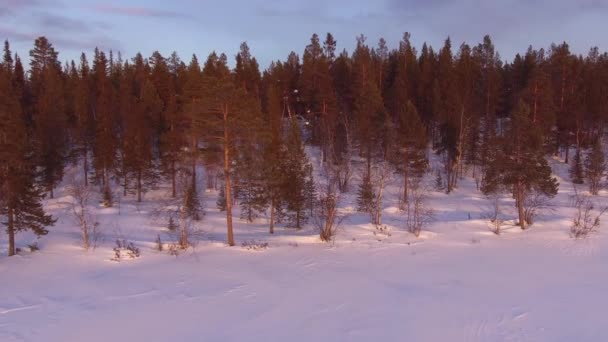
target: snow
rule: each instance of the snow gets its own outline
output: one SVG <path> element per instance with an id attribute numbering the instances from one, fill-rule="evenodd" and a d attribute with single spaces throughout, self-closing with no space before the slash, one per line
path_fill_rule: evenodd
<path id="1" fill-rule="evenodd" d="M 157 233 L 166 243 L 171 238 L 153 214 L 168 189 L 147 193 L 144 203 L 138 204 L 132 196 L 121 199 L 120 208 L 96 209 L 104 237 L 96 249 L 86 252 L 79 247 L 79 232 L 70 216 L 65 188 L 57 189 L 58 198 L 46 201 L 45 208 L 60 220 L 39 242 L 40 251 L 32 253 L 26 249 L 13 258 L 0 256 L 0 341 L 303 341 L 608 341 L 608 331 L 605 327 L 608 275 L 608 239 L 605 230 L 581 241 L 569 237 L 569 223 L 574 209 L 568 206 L 568 197 L 572 192 L 565 165 L 557 159 L 550 160 L 560 183 L 560 192 L 553 201 L 554 211 L 545 213 L 527 232 L 509 224 L 499 237 L 491 233 L 482 215 L 490 204 L 477 190 L 473 178 L 463 178 L 454 194 L 432 193 L 430 201 L 438 217 L 418 239 L 403 229 L 403 215 L 396 206 L 401 181 L 397 175 L 387 190 L 383 216 L 391 236 L 375 232 L 366 214 L 351 213 L 332 244 L 321 243 L 312 226 L 298 231 L 281 227 L 270 237 L 264 217 L 249 225 L 235 217 L 237 247 L 226 247 L 224 215 L 215 209 L 215 192 L 205 194 L 206 211 L 198 246 L 176 257 L 153 250 Z M 141 251 L 140 259 L 112 262 L 114 239 L 131 240 Z M 245 241 L 268 242 L 268 249 L 252 250 L 240 246 Z M 510 220 L 516 216 L 510 197 L 502 198 L 505 214 Z M 353 210 L 355 189 L 341 203 L 343 213 Z M 17 236 L 20 248 L 36 240 L 23 232 Z M 0 253 L 6 255 L 6 236 L 0 237 Z M 608 196 L 603 192 L 598 200 L 605 201 Z"/>

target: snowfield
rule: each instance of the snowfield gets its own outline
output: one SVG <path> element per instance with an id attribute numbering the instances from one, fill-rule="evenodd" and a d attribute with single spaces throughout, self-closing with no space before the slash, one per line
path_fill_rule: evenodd
<path id="1" fill-rule="evenodd" d="M 120 208 L 96 209 L 103 235 L 96 249 L 86 252 L 80 246 L 79 231 L 71 217 L 65 187 L 58 189 L 56 199 L 45 201 L 45 208 L 59 220 L 39 242 L 40 251 L 32 253 L 25 247 L 36 238 L 23 232 L 16 236 L 23 251 L 13 258 L 5 257 L 7 245 L 5 234 L 0 237 L 0 341 L 433 341 L 608 341 L 606 318 L 608 310 L 608 235 L 604 223 L 599 232 L 581 241 L 569 237 L 569 224 L 575 210 L 568 205 L 572 187 L 567 177 L 567 166 L 556 159 L 550 162 L 560 183 L 560 193 L 552 201 L 554 211 L 545 213 L 527 232 L 509 224 L 499 237 L 489 231 L 487 220 L 481 218 L 491 204 L 476 190 L 473 178 L 463 178 L 454 194 L 431 193 L 431 201 L 437 220 L 417 239 L 403 228 L 403 215 L 396 207 L 401 177 L 395 176 L 384 202 L 384 221 L 391 235 L 376 232 L 366 215 L 354 213 L 356 187 L 340 201 L 343 213 L 350 213 L 333 244 L 322 243 L 312 226 L 298 231 L 281 227 L 270 237 L 264 217 L 249 225 L 235 215 L 237 247 L 225 246 L 225 217 L 215 208 L 216 192 L 205 193 L 206 212 L 197 246 L 176 257 L 153 249 L 158 234 L 167 243 L 173 238 L 162 223 L 151 215 L 166 193 L 166 188 L 147 194 L 143 203 L 137 204 L 132 196 L 121 199 Z M 112 262 L 114 242 L 118 237 L 132 242 L 140 249 L 141 258 Z M 516 217 L 511 198 L 503 197 L 503 208 L 510 219 Z M 241 246 L 242 242 L 254 240 L 257 244 L 268 243 L 268 247 L 255 250 Z M 604 192 L 595 200 L 604 202 L 608 197 Z"/>

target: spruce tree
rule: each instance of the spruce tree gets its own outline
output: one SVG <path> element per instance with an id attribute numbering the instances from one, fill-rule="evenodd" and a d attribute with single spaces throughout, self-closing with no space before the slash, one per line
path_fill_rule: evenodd
<path id="1" fill-rule="evenodd" d="M 165 177 L 171 181 L 171 196 L 175 198 L 177 195 L 177 175 L 180 169 L 180 164 L 185 160 L 185 154 L 183 150 L 187 143 L 186 132 L 185 117 L 183 107 L 184 100 L 182 91 L 185 72 L 185 66 L 178 57 L 177 53 L 173 53 L 168 61 L 154 63 L 153 73 L 157 73 L 162 76 L 156 76 L 162 80 L 168 72 L 168 82 L 165 90 L 166 94 L 160 98 L 164 98 L 163 124 L 160 136 L 160 157 L 162 172 Z"/>
<path id="2" fill-rule="evenodd" d="M 153 83 L 149 78 L 148 67 L 140 53 L 136 55 L 132 67 L 125 68 L 121 81 L 121 87 L 123 127 L 122 134 L 123 146 L 122 150 L 124 158 L 123 162 L 125 172 L 124 176 L 132 179 L 138 202 L 142 202 L 142 194 L 155 187 L 159 177 L 156 164 L 157 158 L 155 142 L 158 130 L 155 123 L 162 110 L 163 104 Z M 127 187 L 129 183 L 126 178 L 124 183 Z"/>
<path id="3" fill-rule="evenodd" d="M 372 214 L 374 207 L 374 203 L 376 196 L 373 185 L 371 179 L 371 174 L 365 173 L 363 177 L 358 189 L 357 194 L 357 210 L 365 213 Z"/>
<path id="4" fill-rule="evenodd" d="M 581 152 L 578 148 L 573 159 L 572 164 L 569 171 L 571 180 L 574 184 L 583 184 L 584 182 L 584 174 L 583 163 L 581 155 Z"/>
<path id="5" fill-rule="evenodd" d="M 9 244 L 8 255 L 11 256 L 15 254 L 15 234 L 20 231 L 30 230 L 39 236 L 47 234 L 46 226 L 52 226 L 55 221 L 51 216 L 46 214 L 42 206 L 42 201 L 45 191 L 36 185 L 36 179 L 34 157 L 32 146 L 28 140 L 19 99 L 20 95 L 15 92 L 12 87 L 12 74 L 5 63 L 0 72 L 0 222 L 6 229 Z"/>
<path id="6" fill-rule="evenodd" d="M 598 138 L 593 145 L 591 150 L 588 154 L 586 158 L 584 163 L 585 175 L 589 186 L 589 190 L 592 195 L 597 195 L 599 191 L 603 185 L 602 181 L 604 177 L 606 169 L 606 165 L 604 153 L 601 139 Z"/>
<path id="7" fill-rule="evenodd" d="M 36 39 L 34 48 L 30 52 L 31 59 L 30 66 L 30 83 L 32 88 L 33 104 L 32 112 L 35 125 L 35 143 L 37 164 L 41 167 L 41 176 L 40 180 L 43 186 L 53 198 L 53 190 L 63 177 L 63 172 L 68 153 L 67 128 L 67 118 L 63 93 L 64 84 L 62 70 L 57 58 L 58 54 L 50 42 L 44 36 Z"/>
<path id="8" fill-rule="evenodd" d="M 283 101 L 281 87 L 277 85 L 276 78 L 281 77 L 274 73 L 278 73 L 276 69 L 272 69 L 265 76 L 264 109 L 265 113 L 264 124 L 266 134 L 263 140 L 262 163 L 262 168 L 261 172 L 263 188 L 263 192 L 270 215 L 269 226 L 269 233 L 273 235 L 275 223 L 278 221 L 277 213 L 279 213 L 282 199 L 281 195 L 282 181 L 283 183 L 282 166 L 285 155 L 285 150 L 283 147 Z"/>
<path id="9" fill-rule="evenodd" d="M 95 118 L 94 144 L 92 149 L 93 155 L 93 165 L 95 173 L 95 183 L 102 185 L 103 205 L 112 207 L 113 203 L 113 198 L 111 186 L 111 177 L 117 166 L 117 147 L 118 143 L 117 134 L 117 119 L 113 110 L 113 102 L 114 90 L 110 79 L 108 76 L 109 68 L 108 61 L 104 53 L 96 49 L 92 69 L 92 108 Z"/>
<path id="10" fill-rule="evenodd" d="M 288 220 L 290 225 L 299 229 L 308 220 L 308 210 L 307 181 L 311 176 L 308 167 L 309 163 L 301 137 L 300 127 L 295 119 L 291 121 L 291 126 L 286 141 L 286 147 L 282 163 L 282 194 L 284 206 L 286 211 L 285 215 Z"/>
<path id="11" fill-rule="evenodd" d="M 222 212 L 226 211 L 226 200 L 225 191 L 223 186 L 221 186 L 219 192 L 218 197 L 216 201 L 216 205 L 218 209 Z"/>

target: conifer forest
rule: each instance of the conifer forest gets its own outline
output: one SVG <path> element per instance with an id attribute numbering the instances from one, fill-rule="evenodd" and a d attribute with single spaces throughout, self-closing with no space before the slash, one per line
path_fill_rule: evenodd
<path id="1" fill-rule="evenodd" d="M 0 68 L 0 284 L 0 320 L 0 340 L 82 340 L 49 325 L 42 337 L 25 327 L 12 310 L 49 314 L 37 318 L 86 322 L 82 315 L 97 281 L 112 273 L 115 282 L 102 283 L 107 302 L 93 304 L 125 333 L 131 313 L 144 311 L 153 323 L 155 300 L 176 316 L 182 309 L 194 314 L 180 320 L 177 340 L 280 340 L 298 331 L 297 340 L 367 340 L 378 335 L 400 340 L 397 321 L 403 320 L 413 333 L 412 340 L 439 341 L 455 332 L 465 334 L 464 341 L 478 341 L 581 340 L 598 341 L 608 337 L 597 320 L 605 307 L 606 251 L 602 216 L 606 210 L 606 125 L 608 121 L 608 54 L 593 46 L 586 54 L 574 53 L 567 42 L 530 47 L 509 58 L 502 57 L 487 34 L 480 42 L 459 43 L 446 38 L 442 46 L 430 46 L 405 33 L 396 47 L 358 35 L 354 49 L 338 51 L 336 36 L 313 34 L 300 50 L 278 57 L 266 67 L 254 58 L 255 47 L 243 42 L 235 56 L 214 51 L 199 55 L 160 54 L 126 56 L 116 51 L 84 51 L 78 60 L 64 60 L 51 41 L 43 36 L 36 38 L 27 57 L 14 53 L 6 40 Z M 52 291 L 33 284 L 26 291 L 50 293 L 38 301 L 10 282 L 37 275 L 48 277 Z M 240 325 L 233 331 L 214 328 L 211 306 L 236 305 L 217 314 Z M 288 311 L 312 330 L 291 322 L 275 331 L 253 328 L 279 319 Z M 539 297 L 510 283 L 511 292 L 501 289 L 510 277 L 538 283 Z M 72 297 L 58 286 L 59 279 L 35 264 L 50 268 L 79 285 Z M 588 289 L 591 296 L 558 304 L 550 287 L 558 283 L 572 299 Z M 173 334 L 153 326 L 147 335 L 130 335 L 132 340 L 168 340 Z M 455 327 L 417 329 L 415 322 L 430 323 L 434 311 L 441 323 L 456 319 Z M 463 300 L 444 309 L 435 306 L 446 292 Z M 484 300 L 502 309 L 481 321 Z M 289 297 L 290 308 L 272 293 L 308 293 L 303 297 Z M 202 315 L 206 331 L 194 332 L 195 313 Z M 393 298 L 409 308 L 406 314 L 387 305 Z M 162 287 L 174 288 L 180 278 L 186 292 L 163 292 Z M 303 282 L 284 287 L 294 269 Z M 383 313 L 375 318 L 362 316 L 365 308 Z M 58 310 L 62 298 L 70 298 L 67 311 Z M 582 286 L 583 273 L 598 275 Z M 154 267 L 167 271 L 167 277 L 154 276 Z M 459 308 L 469 306 L 470 316 L 459 316 Z M 348 270 L 349 260 L 366 271 Z M 381 286 L 368 283 L 374 277 L 385 279 Z M 323 330 L 323 321 L 343 324 Z M 546 280 L 531 279 L 549 269 Z M 302 298 L 319 298 L 314 307 Z M 416 312 L 417 305 L 434 307 Z M 445 274 L 461 274 L 457 281 Z M 257 293 L 268 302 L 256 301 Z M 483 289 L 472 294 L 465 289 Z"/>

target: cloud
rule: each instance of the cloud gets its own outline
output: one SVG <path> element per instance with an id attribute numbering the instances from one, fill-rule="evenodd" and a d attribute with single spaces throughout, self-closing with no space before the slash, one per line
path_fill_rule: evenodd
<path id="1" fill-rule="evenodd" d="M 0 35 L 3 39 L 7 39 L 12 42 L 33 42 L 38 36 L 35 34 L 18 31 L 8 27 L 0 27 Z"/>
<path id="2" fill-rule="evenodd" d="M 44 28 L 51 28 L 64 31 L 77 31 L 81 33 L 84 32 L 89 32 L 92 30 L 90 24 L 84 21 L 63 16 L 46 13 L 40 15 L 40 25 Z"/>
<path id="3" fill-rule="evenodd" d="M 20 11 L 27 10 L 34 8 L 46 8 L 51 7 L 60 8 L 64 6 L 56 0 L 45 0 L 47 1 L 39 0 L 2 0 L 0 3 L 0 17 L 15 14 Z"/>
<path id="4" fill-rule="evenodd" d="M 157 9 L 141 7 L 128 7 L 118 6 L 103 4 L 97 4 L 88 8 L 97 12 L 112 14 L 129 16 L 138 17 L 161 18 L 183 18 L 188 17 L 188 15 L 174 11 Z"/>
<path id="5" fill-rule="evenodd" d="M 117 40 L 101 35 L 91 35 L 80 37 L 58 33 L 54 34 L 50 34 L 47 32 L 43 32 L 31 31 L 27 32 L 15 30 L 7 27 L 0 27 L 0 36 L 7 39 L 12 43 L 16 43 L 22 45 L 29 45 L 34 43 L 35 39 L 41 36 L 46 36 L 51 44 L 60 52 L 67 49 L 72 50 L 83 51 L 91 50 L 97 47 L 103 50 L 110 50 L 110 49 L 118 51 L 122 49 L 122 44 Z"/>

